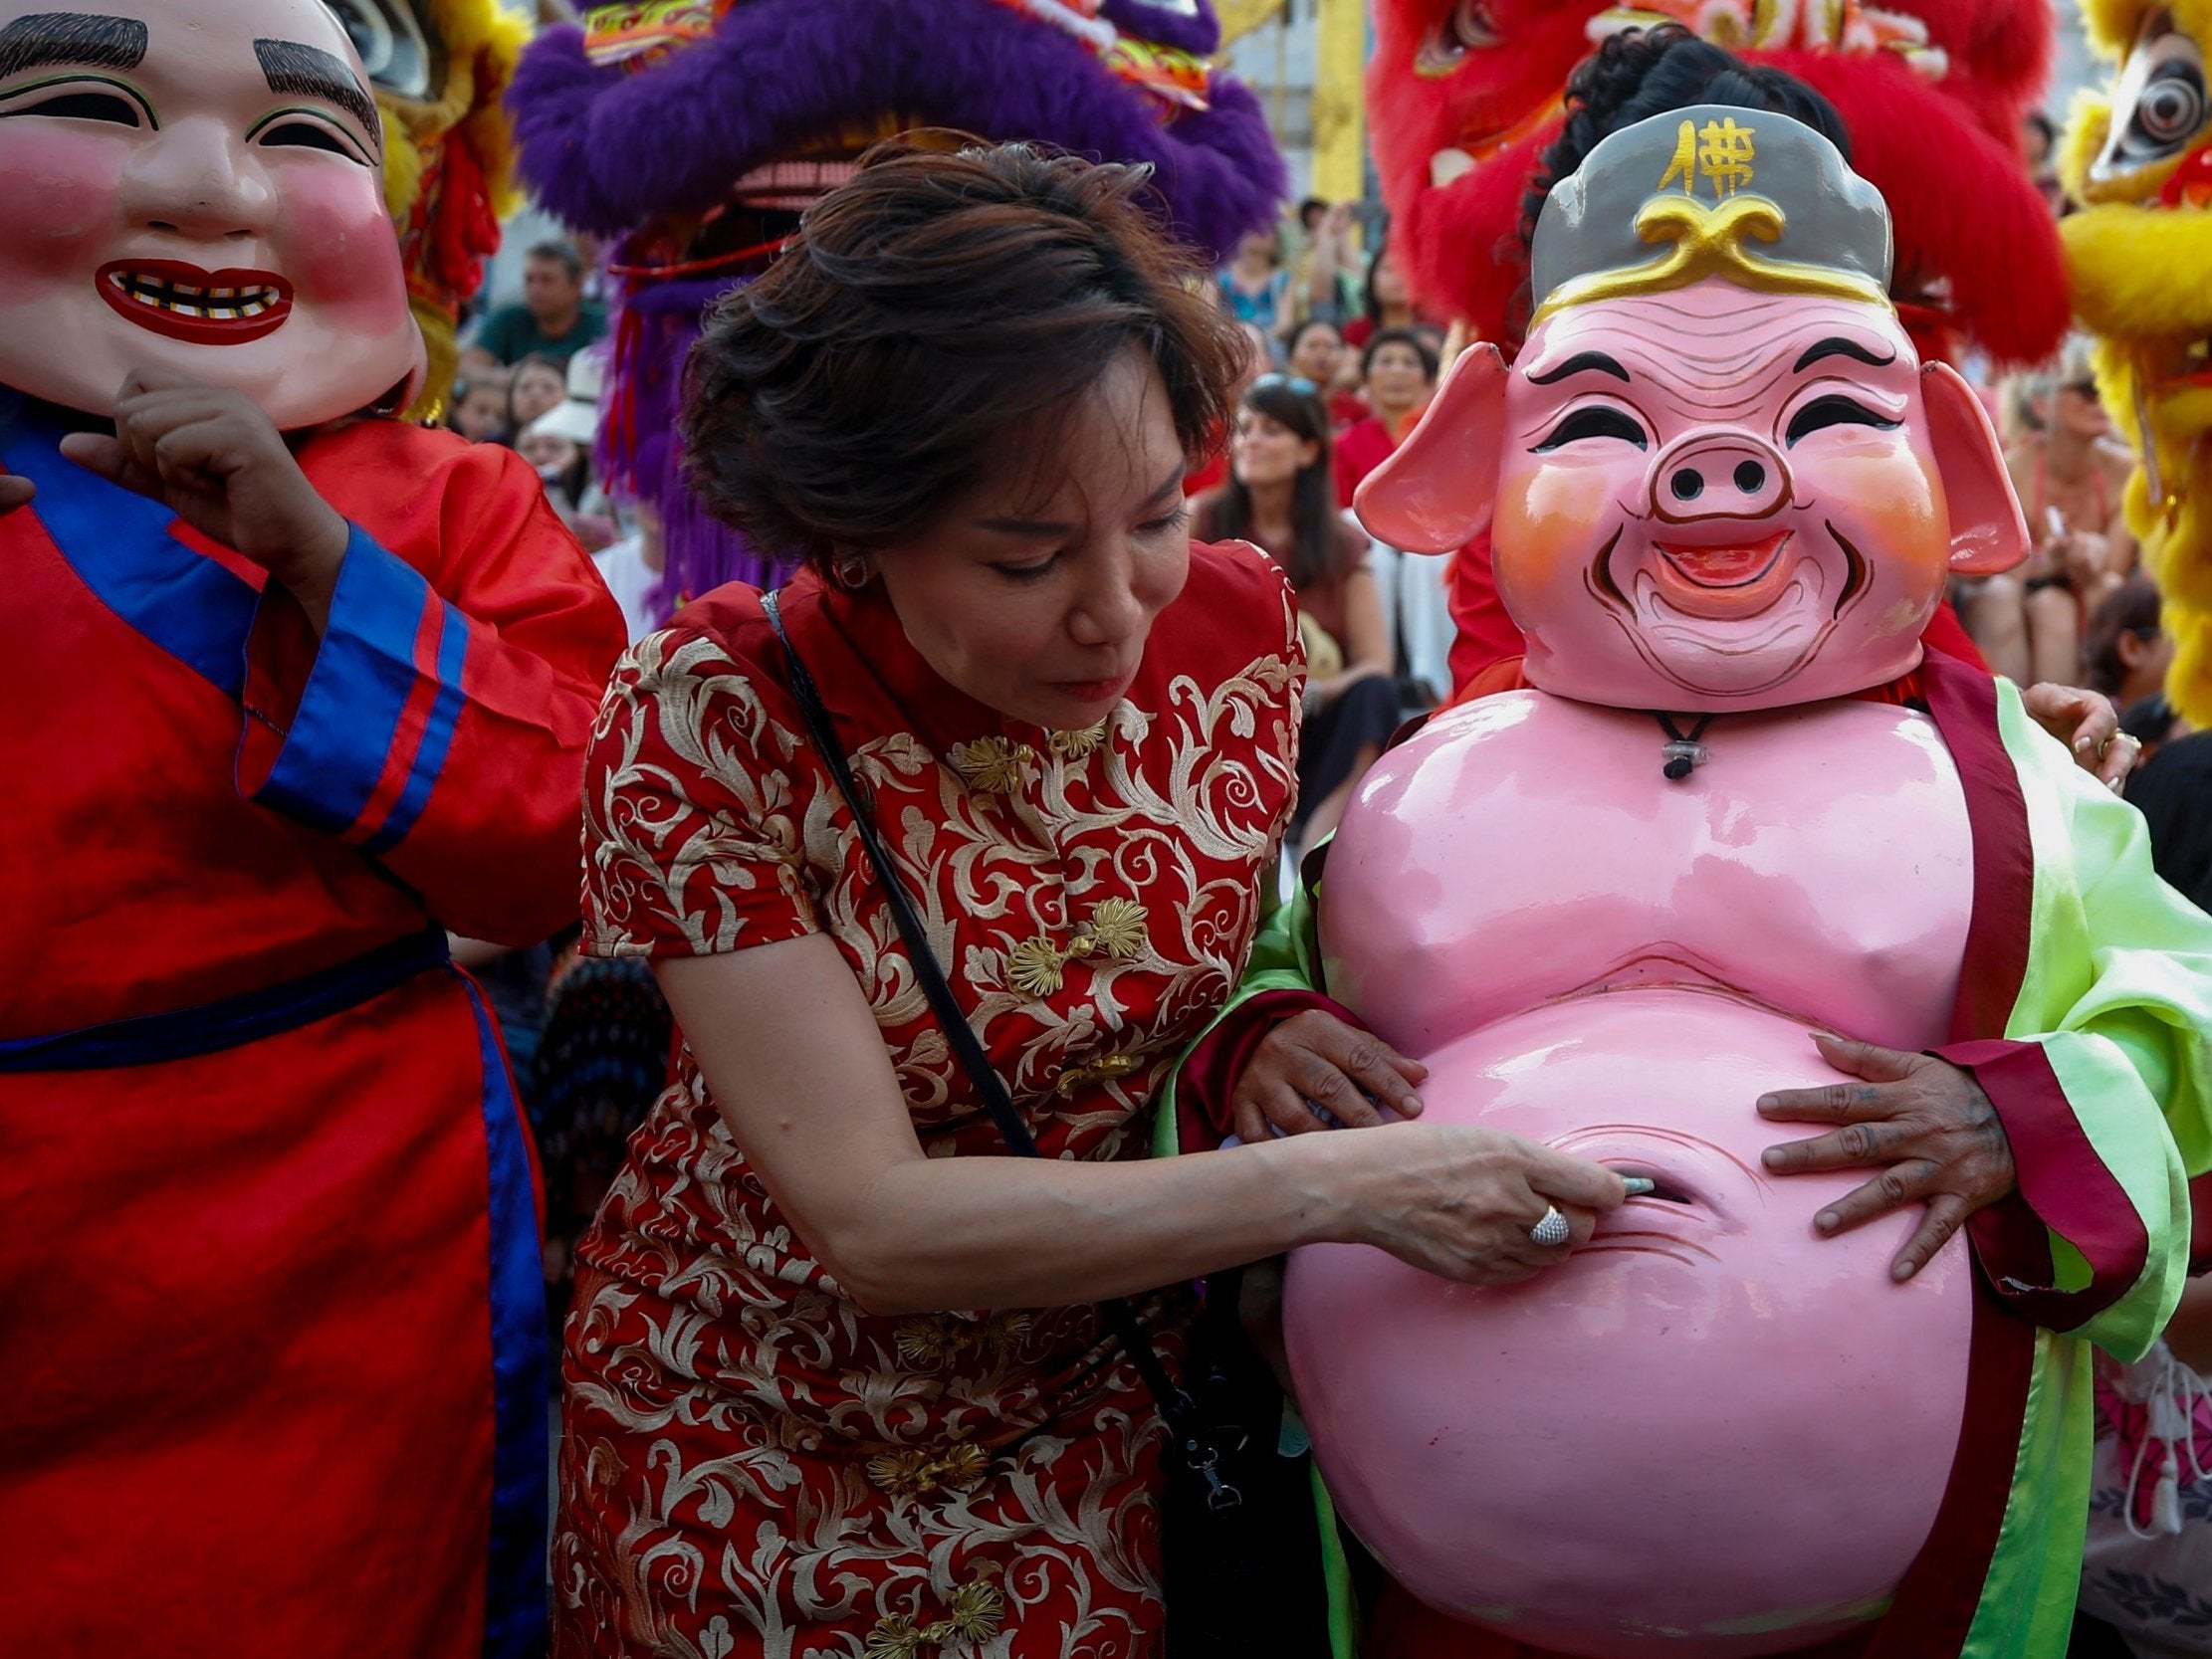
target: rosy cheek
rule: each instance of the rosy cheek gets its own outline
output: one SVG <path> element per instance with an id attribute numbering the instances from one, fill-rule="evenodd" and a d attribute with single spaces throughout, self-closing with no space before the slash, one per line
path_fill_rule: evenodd
<path id="1" fill-rule="evenodd" d="M 393 231 L 374 175 L 338 162 L 302 161 L 271 169 L 282 205 L 274 235 L 284 274 L 294 282 L 298 295 L 342 316 L 355 315 L 365 322 L 383 315 L 402 291 Z"/>
<path id="2" fill-rule="evenodd" d="M 78 286 L 108 257 L 117 231 L 117 202 L 128 140 L 59 130 L 59 124 L 25 116 L 0 123 L 0 200 L 8 203 L 6 235 L 0 237 L 0 269 L 11 292 L 0 301 L 24 299 L 24 287 Z"/>
<path id="3" fill-rule="evenodd" d="M 1543 464 L 1524 471 L 1508 468 L 1503 478 L 1493 523 L 1493 551 L 1501 584 L 1524 591 L 1578 584 L 1620 519 L 1618 507 L 1629 466 Z"/>
<path id="4" fill-rule="evenodd" d="M 1891 574 L 1902 575 L 1904 565 L 1915 565 L 1923 578 L 1947 572 L 1948 536 L 1941 496 L 1929 463 L 1909 451 L 1889 450 L 1859 454 L 1839 453 L 1797 462 L 1792 471 L 1800 500 L 1813 500 L 1816 512 L 1871 559 L 1888 566 Z"/>

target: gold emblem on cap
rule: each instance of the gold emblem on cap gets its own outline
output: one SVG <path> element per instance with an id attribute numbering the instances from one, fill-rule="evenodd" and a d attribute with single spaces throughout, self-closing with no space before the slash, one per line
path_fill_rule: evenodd
<path id="1" fill-rule="evenodd" d="M 1662 193 L 1679 178 L 1683 192 L 1693 194 L 1699 178 L 1711 185 L 1716 199 L 1728 196 L 1754 182 L 1755 128 L 1739 125 L 1732 116 L 1718 120 L 1707 120 L 1700 130 L 1688 118 L 1679 122 L 1676 146 L 1669 163 L 1656 188 Z"/>
<path id="2" fill-rule="evenodd" d="M 1638 212 L 1634 227 L 1643 242 L 1672 244 L 1665 254 L 1639 266 L 1590 273 L 1563 284 L 1534 311 L 1530 328 L 1570 306 L 1681 289 L 1713 275 L 1752 291 L 1806 295 L 1894 308 L 1884 288 L 1867 276 L 1830 267 L 1758 257 L 1749 247 L 1750 242 L 1775 243 L 1783 236 L 1787 218 L 1779 204 L 1763 196 L 1735 193 L 1753 180 L 1755 130 L 1729 121 L 1708 121 L 1700 132 L 1682 120 L 1673 157 L 1655 194 Z M 1698 172 L 1712 185 L 1719 200 L 1709 205 L 1688 191 Z M 1678 175 L 1683 179 L 1682 194 L 1667 189 Z"/>

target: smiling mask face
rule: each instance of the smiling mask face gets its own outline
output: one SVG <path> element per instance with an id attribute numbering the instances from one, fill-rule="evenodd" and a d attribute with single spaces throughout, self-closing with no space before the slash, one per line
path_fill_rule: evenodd
<path id="1" fill-rule="evenodd" d="M 1414 436 L 1364 484 L 1357 506 L 1367 526 L 1389 545 L 1443 552 L 1489 527 L 1499 592 L 1527 641 L 1526 675 L 1537 688 L 1591 703 L 1675 711 L 1771 708 L 1847 695 L 1908 674 L 1948 577 L 2004 570 L 2025 551 L 2025 531 L 1994 434 L 1970 389 L 1944 365 L 1921 366 L 1886 295 L 1889 226 L 1880 199 L 1818 133 L 1784 117 L 1714 106 L 1663 114 L 1609 137 L 1547 201 L 1534 244 L 1536 323 L 1511 370 L 1486 346 L 1461 356 Z"/>
<path id="2" fill-rule="evenodd" d="M 408 395 L 423 362 L 378 174 L 381 137 L 373 105 L 345 33 L 318 0 L 98 0 L 98 11 L 50 11 L 19 0 L 0 0 L 0 198 L 11 203 L 9 235 L 0 241 L 0 383 L 63 405 L 104 414 L 131 368 L 153 365 L 248 394 L 284 429 L 307 427 Z"/>

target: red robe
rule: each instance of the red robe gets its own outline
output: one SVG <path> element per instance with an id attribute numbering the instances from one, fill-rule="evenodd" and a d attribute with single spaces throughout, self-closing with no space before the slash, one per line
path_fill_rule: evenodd
<path id="1" fill-rule="evenodd" d="M 323 637 L 251 567 L 59 456 L 52 428 L 0 424 L 0 469 L 32 477 L 39 499 L 0 519 L 1 777 L 0 897 L 17 938 L 0 1023 L 0 1357 L 10 1387 L 0 1452 L 0 1650 L 21 1654 L 307 1655 L 418 1659 L 525 1653 L 544 1640 L 545 1351 L 533 1164 L 496 1029 L 481 993 L 445 962 L 442 930 L 527 943 L 574 916 L 580 765 L 601 684 L 624 640 L 619 612 L 516 456 L 386 420 L 319 434 L 299 452 L 305 473 L 355 527 Z"/>

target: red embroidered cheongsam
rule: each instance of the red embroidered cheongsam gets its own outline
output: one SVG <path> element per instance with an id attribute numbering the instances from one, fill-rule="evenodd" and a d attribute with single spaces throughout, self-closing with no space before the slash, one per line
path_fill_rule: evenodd
<path id="1" fill-rule="evenodd" d="M 1158 1423 L 1151 1402 L 1092 1308 L 873 1318 L 845 1296 L 747 1167 L 687 1050 L 582 1245 L 565 1363 L 565 1436 L 554 1559 L 556 1652 L 569 1657 L 664 1654 L 1138 1659 L 1157 1650 Z M 1242 544 L 1194 550 L 1188 588 L 1158 619 L 1137 681 L 1107 719 L 1089 730 L 1049 731 L 1008 721 L 954 691 L 926 666 L 875 589 L 855 596 L 802 574 L 783 591 L 783 614 L 963 1004 L 1047 1156 L 1101 1160 L 1145 1155 L 1147 1102 L 1236 982 L 1293 796 L 1301 667 L 1289 589 L 1265 556 Z M 605 955 L 724 952 L 828 930 L 870 997 L 924 1146 L 934 1155 L 1005 1155 L 1002 1144 L 929 1014 L 843 804 L 804 731 L 777 644 L 753 590 L 732 586 L 693 606 L 624 661 L 603 707 L 586 779 L 585 947 Z"/>

